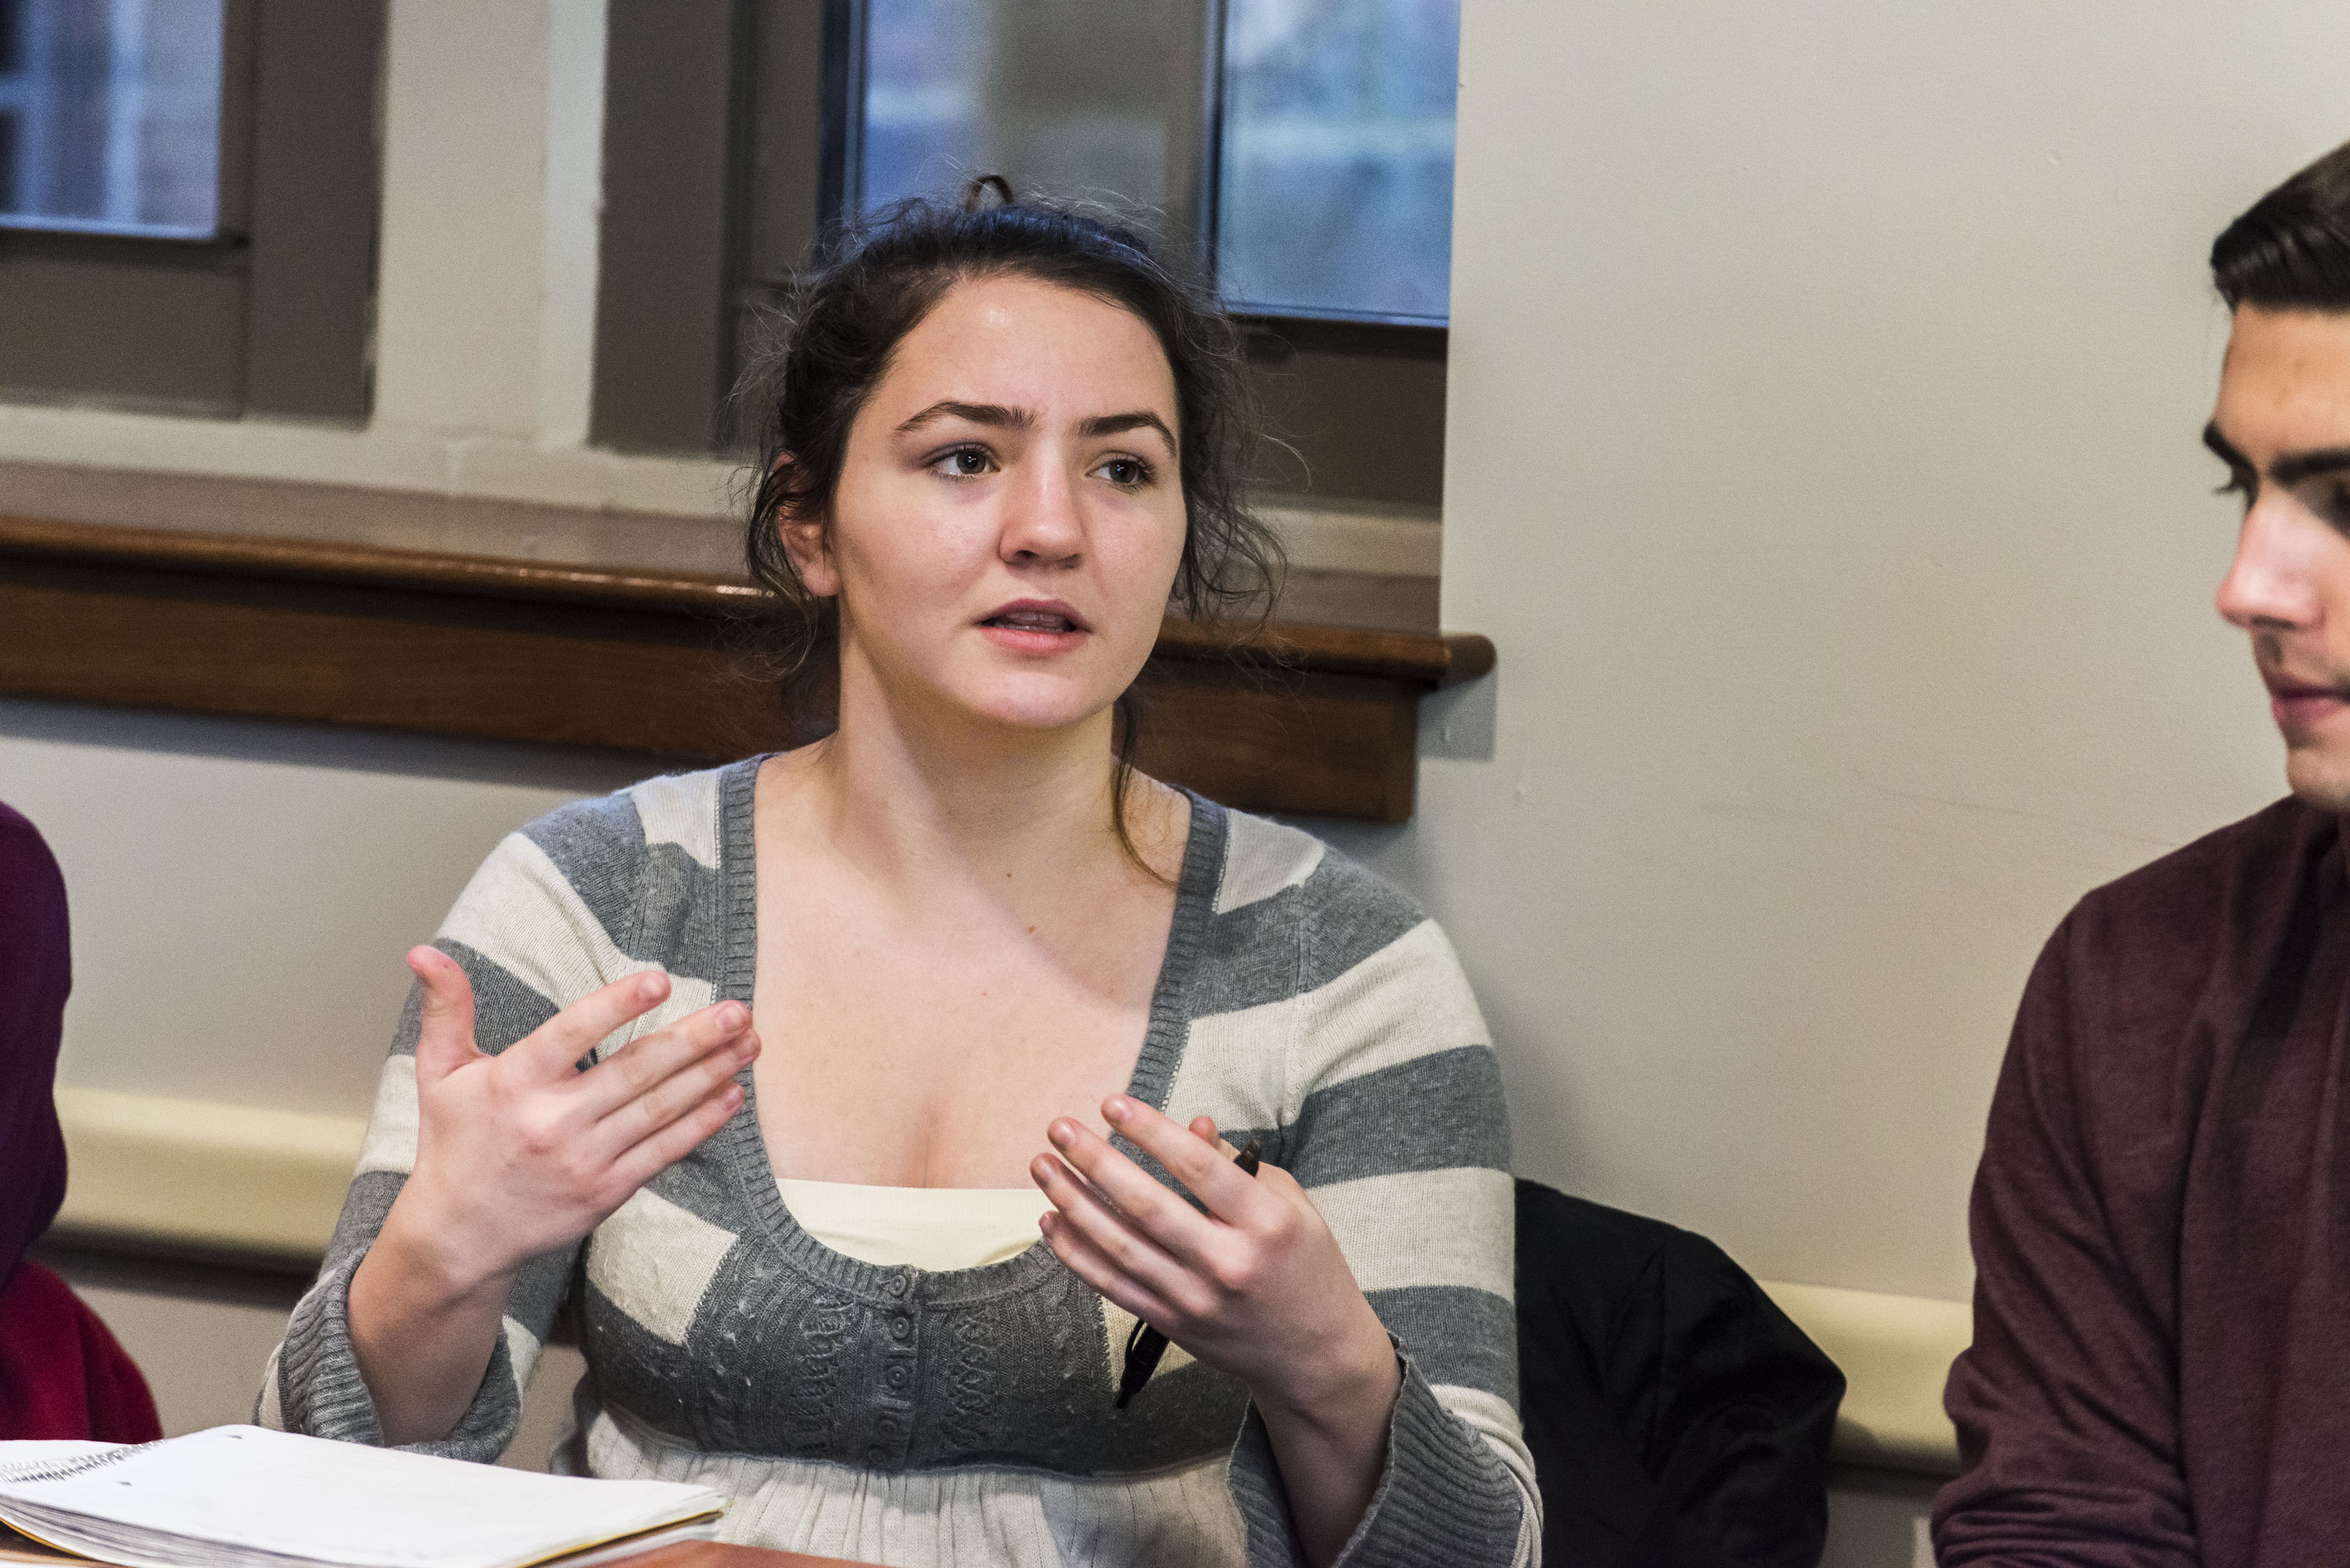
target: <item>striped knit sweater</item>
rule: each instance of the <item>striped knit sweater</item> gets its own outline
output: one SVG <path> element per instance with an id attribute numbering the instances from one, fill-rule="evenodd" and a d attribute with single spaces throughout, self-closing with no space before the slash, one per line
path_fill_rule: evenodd
<path id="1" fill-rule="evenodd" d="M 598 1475 L 695 1480 L 731 1497 L 724 1534 L 734 1541 L 894 1564 L 1285 1564 L 1301 1561 L 1271 1446 L 1239 1383 L 1173 1350 L 1128 1409 L 1113 1409 L 1130 1322 L 1038 1246 L 989 1267 L 946 1272 L 873 1266 L 829 1251 L 800 1229 L 782 1203 L 750 1102 L 717 1135 L 651 1181 L 580 1242 L 525 1265 L 480 1393 L 440 1452 L 489 1461 L 510 1439 L 538 1350 L 568 1303 L 588 1365 L 557 1468 Z M 1384 1479 L 1342 1561 L 1358 1565 L 1531 1564 L 1540 1534 L 1532 1467 L 1520 1435 L 1512 1284 L 1513 1199 L 1502 1092 L 1482 1020 L 1443 934 L 1399 895 L 1309 836 L 1196 798 L 1168 948 L 1129 1093 L 1181 1121 L 1206 1113 L 1237 1143 L 1251 1134 L 1310 1191 L 1404 1359 Z M 754 960 L 754 761 L 659 780 L 555 812 L 504 840 L 467 887 L 435 940 L 471 977 L 482 1048 L 500 1051 L 588 992 L 630 972 L 658 968 L 673 979 L 670 1001 L 599 1045 L 598 1057 L 714 1000 L 750 1001 Z M 382 1441 L 347 1332 L 347 1285 L 411 1167 L 416 1145 L 418 1002 L 412 994 L 385 1068 L 360 1162 L 320 1277 L 295 1311 L 258 1402 L 262 1423 L 345 1440 Z"/>

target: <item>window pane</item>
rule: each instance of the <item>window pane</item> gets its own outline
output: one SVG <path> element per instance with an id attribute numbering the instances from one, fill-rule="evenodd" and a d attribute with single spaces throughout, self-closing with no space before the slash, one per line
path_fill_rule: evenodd
<path id="1" fill-rule="evenodd" d="M 1274 314 L 1341 316 L 1442 322 L 1447 317 L 1460 0 L 1228 0 L 1217 258 L 1221 291 L 1232 307 Z"/>
<path id="2" fill-rule="evenodd" d="M 1189 244 L 1194 227 L 1206 26 L 1203 0 L 868 0 L 859 203 L 865 210 L 907 195 L 954 193 L 974 173 L 1001 172 L 1022 192 L 1041 192 L 1099 201 L 1165 235 Z"/>
<path id="3" fill-rule="evenodd" d="M 0 0 L 0 226 L 167 236 L 206 236 L 216 230 L 224 0 Z"/>

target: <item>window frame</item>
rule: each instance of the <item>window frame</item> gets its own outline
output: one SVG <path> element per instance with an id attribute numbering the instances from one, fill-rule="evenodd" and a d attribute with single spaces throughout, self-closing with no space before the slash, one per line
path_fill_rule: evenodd
<path id="1" fill-rule="evenodd" d="M 205 240 L 0 229 L 0 402 L 96 404 L 215 417 L 257 414 L 348 424 L 365 423 L 371 400 L 369 364 L 380 184 L 380 97 L 389 0 L 225 0 L 218 232 Z"/>
<path id="2" fill-rule="evenodd" d="M 748 254 L 799 256 L 849 209 L 858 168 L 854 116 L 863 8 L 860 0 L 731 0 L 692 21 L 658 0 L 608 0 L 604 196 L 591 441 L 616 450 L 658 453 L 739 452 L 743 432 L 728 397 L 745 352 L 790 279 Z M 1300 316 L 1240 316 L 1262 397 L 1291 454 L 1275 453 L 1263 480 L 1274 504 L 1343 508 L 1361 504 L 1434 513 L 1441 500 L 1446 327 Z M 1212 233 L 1220 71 L 1204 82 L 1192 242 L 1203 257 Z M 767 178 L 813 196 L 798 228 L 759 211 L 747 182 Z M 1222 0 L 1205 0 L 1209 26 L 1221 28 Z"/>

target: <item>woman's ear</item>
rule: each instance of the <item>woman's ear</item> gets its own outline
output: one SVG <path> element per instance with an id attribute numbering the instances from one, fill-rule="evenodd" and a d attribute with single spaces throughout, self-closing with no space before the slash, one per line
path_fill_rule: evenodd
<path id="1" fill-rule="evenodd" d="M 821 517 L 803 519 L 787 514 L 777 521 L 782 541 L 803 587 L 816 597 L 833 597 L 839 590 L 838 576 L 827 540 L 827 530 Z"/>
<path id="2" fill-rule="evenodd" d="M 820 508 L 788 505 L 777 509 L 776 525 L 782 544 L 804 587 L 817 597 L 830 597 L 838 592 L 837 576 L 827 544 L 826 519 Z M 787 453 L 778 455 L 774 465 L 779 472 L 794 461 Z"/>

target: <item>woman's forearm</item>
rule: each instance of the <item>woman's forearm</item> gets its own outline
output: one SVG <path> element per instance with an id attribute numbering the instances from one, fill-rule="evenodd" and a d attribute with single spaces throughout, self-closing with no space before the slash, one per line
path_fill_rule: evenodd
<path id="1" fill-rule="evenodd" d="M 1400 1367 L 1392 1345 L 1366 1303 L 1367 1325 L 1294 1388 L 1269 1396 L 1252 1391 L 1278 1465 L 1300 1543 L 1312 1568 L 1325 1568 L 1333 1563 L 1367 1511 L 1384 1473 L 1395 1401 L 1400 1389 Z"/>
<path id="2" fill-rule="evenodd" d="M 445 1439 L 455 1429 L 478 1391 L 500 1334 L 514 1273 L 462 1274 L 424 1238 L 412 1233 L 397 1201 L 352 1278 L 348 1291 L 348 1326 L 355 1359 L 376 1407 L 385 1443 L 394 1445 Z"/>

